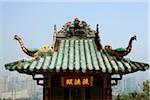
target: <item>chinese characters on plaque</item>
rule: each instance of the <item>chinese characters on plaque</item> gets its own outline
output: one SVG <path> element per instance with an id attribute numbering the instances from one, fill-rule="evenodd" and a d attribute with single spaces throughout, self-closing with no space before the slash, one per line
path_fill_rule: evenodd
<path id="1" fill-rule="evenodd" d="M 61 78 L 61 86 L 64 87 L 89 87 L 93 86 L 93 76 L 64 76 L 62 77 Z"/>

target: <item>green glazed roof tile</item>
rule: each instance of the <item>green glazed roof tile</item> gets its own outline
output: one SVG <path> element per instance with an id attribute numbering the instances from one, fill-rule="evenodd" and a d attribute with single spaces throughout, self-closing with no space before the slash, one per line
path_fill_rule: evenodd
<path id="1" fill-rule="evenodd" d="M 96 45 L 94 39 L 61 39 L 63 40 L 59 40 L 58 51 L 59 52 L 53 52 L 51 56 L 47 56 L 39 57 L 38 59 L 26 60 L 26 59 L 9 63 L 5 65 L 6 69 L 13 71 L 14 70 L 28 70 L 32 72 L 33 71 L 35 72 L 48 70 L 51 72 L 54 70 L 56 70 L 56 72 L 65 71 L 80 71 L 84 73 L 88 70 L 93 71 L 95 70 L 104 73 L 118 73 L 120 72 L 125 73 L 129 72 L 128 73 L 134 72 L 139 70 L 143 70 L 149 68 L 149 65 L 144 63 L 135 62 L 130 60 L 126 60 L 124 59 L 119 61 L 114 57 L 110 57 L 108 53 L 103 50 L 99 51 L 97 51 Z"/>

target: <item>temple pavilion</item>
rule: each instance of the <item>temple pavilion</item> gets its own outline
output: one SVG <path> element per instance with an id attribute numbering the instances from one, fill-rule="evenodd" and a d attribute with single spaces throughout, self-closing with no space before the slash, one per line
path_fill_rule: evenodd
<path id="1" fill-rule="evenodd" d="M 91 29 L 89 25 L 84 21 L 83 21 L 76 18 L 72 21 L 70 21 L 63 25 L 63 27 L 58 31 L 56 30 L 56 26 L 54 26 L 54 31 L 53 42 L 52 46 L 45 45 L 40 49 L 30 49 L 26 47 L 23 43 L 22 38 L 15 34 L 15 40 L 17 40 L 21 47 L 24 53 L 26 53 L 29 59 L 24 59 L 5 64 L 5 69 L 12 71 L 17 71 L 20 73 L 24 73 L 30 75 L 32 75 L 34 80 L 36 80 L 38 85 L 43 85 L 43 100 L 111 100 L 112 98 L 111 90 L 111 86 L 117 85 L 118 80 L 121 80 L 123 75 L 139 71 L 144 71 L 149 68 L 149 64 L 144 63 L 135 61 L 125 58 L 125 56 L 131 52 L 132 48 L 132 42 L 136 41 L 136 36 L 131 37 L 128 45 L 124 48 L 118 48 L 114 49 L 109 44 L 103 47 L 101 42 L 99 33 L 98 24 L 97 25 L 96 30 Z M 42 75 L 42 77 L 37 77 L 38 75 Z"/>

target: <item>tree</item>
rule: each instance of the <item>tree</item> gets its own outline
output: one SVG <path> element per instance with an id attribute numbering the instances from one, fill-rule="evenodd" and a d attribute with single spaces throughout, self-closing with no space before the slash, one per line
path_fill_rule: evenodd
<path id="1" fill-rule="evenodd" d="M 147 96 L 150 96 L 150 80 L 145 80 L 147 81 L 143 82 L 143 92 L 146 93 Z"/>

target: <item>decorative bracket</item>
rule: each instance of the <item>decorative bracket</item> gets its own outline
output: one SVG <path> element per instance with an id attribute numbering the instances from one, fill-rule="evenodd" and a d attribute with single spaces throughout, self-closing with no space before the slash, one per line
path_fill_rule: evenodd
<path id="1" fill-rule="evenodd" d="M 110 84 L 113 86 L 118 84 L 118 81 L 122 79 L 122 74 L 115 74 L 111 76 L 111 81 L 114 82 Z"/>
<path id="2" fill-rule="evenodd" d="M 36 74 L 32 75 L 34 81 L 35 79 L 37 81 L 37 85 L 45 86 L 44 85 L 44 77 L 41 77 L 41 75 L 42 74 Z M 40 77 L 38 77 L 39 75 L 40 75 Z"/>

